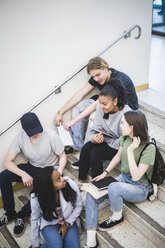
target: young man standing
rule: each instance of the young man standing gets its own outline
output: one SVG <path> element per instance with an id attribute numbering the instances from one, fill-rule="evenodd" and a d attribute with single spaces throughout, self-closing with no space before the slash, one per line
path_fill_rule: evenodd
<path id="1" fill-rule="evenodd" d="M 26 217 L 30 216 L 31 210 L 29 201 L 17 214 L 15 208 L 13 191 L 12 186 L 12 182 L 22 182 L 26 186 L 32 186 L 33 182 L 33 178 L 36 173 L 44 167 L 58 165 L 58 171 L 62 174 L 64 170 L 67 160 L 66 155 L 64 151 L 64 147 L 59 137 L 54 130 L 48 129 L 44 129 L 35 113 L 29 112 L 22 116 L 21 123 L 23 130 L 19 132 L 13 141 L 6 156 L 5 161 L 5 170 L 0 173 L 0 185 L 3 204 L 4 210 L 6 211 L 0 219 L 0 228 L 4 226 L 11 221 L 15 220 L 14 234 L 17 238 L 22 235 L 25 229 L 24 221 Z M 28 163 L 16 165 L 14 161 L 17 155 L 22 152 L 28 160 Z"/>
<path id="2" fill-rule="evenodd" d="M 57 126 L 63 123 L 63 114 L 77 104 L 74 112 L 72 116 L 72 120 L 65 124 L 66 129 L 71 131 L 71 134 L 75 145 L 67 150 L 66 153 L 74 152 L 72 150 L 80 150 L 84 144 L 84 129 L 85 123 L 89 115 L 96 110 L 97 101 L 90 99 L 86 99 L 82 101 L 83 98 L 96 87 L 100 90 L 106 85 L 111 83 L 112 78 L 118 79 L 124 86 L 127 92 L 127 100 L 126 104 L 132 109 L 134 110 L 138 109 L 138 100 L 134 85 L 132 81 L 129 76 L 124 73 L 117 70 L 109 67 L 108 63 L 100 57 L 95 57 L 90 59 L 87 66 L 87 72 L 91 77 L 82 89 L 74 94 L 71 98 L 61 109 L 56 116 L 55 121 L 55 125 Z"/>

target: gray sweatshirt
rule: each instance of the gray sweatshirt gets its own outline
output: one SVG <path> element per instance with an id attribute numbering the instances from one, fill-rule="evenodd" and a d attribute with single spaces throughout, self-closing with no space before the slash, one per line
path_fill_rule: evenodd
<path id="1" fill-rule="evenodd" d="M 119 144 L 119 138 L 122 134 L 120 126 L 121 119 L 124 113 L 132 109 L 127 105 L 125 105 L 125 106 L 122 110 L 112 114 L 109 114 L 109 118 L 107 119 L 105 119 L 103 118 L 104 114 L 99 104 L 98 103 L 94 117 L 94 121 L 93 125 L 89 130 L 88 137 L 87 137 L 90 141 L 92 138 L 97 132 L 91 128 L 93 128 L 98 130 L 102 129 L 106 131 L 105 132 L 111 136 L 111 137 L 104 135 L 104 141 L 111 147 L 118 150 L 120 145 Z"/>

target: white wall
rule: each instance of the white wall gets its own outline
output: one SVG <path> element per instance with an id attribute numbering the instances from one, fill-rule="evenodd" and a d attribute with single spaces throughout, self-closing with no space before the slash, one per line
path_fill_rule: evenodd
<path id="1" fill-rule="evenodd" d="M 121 41 L 103 56 L 108 61 L 110 66 L 125 72 L 130 75 L 136 85 L 148 83 L 148 71 L 150 42 L 152 7 L 152 0 L 72 0 L 68 1 L 60 0 L 1 0 L 0 3 L 0 101 L 0 114 L 1 118 L 0 125 L 0 130 L 2 130 L 31 107 L 35 103 L 50 91 L 54 86 L 59 84 L 72 73 L 83 65 L 87 63 L 90 58 L 95 56 L 104 48 L 126 30 L 135 24 L 142 26 L 142 36 L 139 40 L 133 39 L 137 34 L 137 30 L 134 31 L 132 37 Z M 38 107 L 35 110 L 45 127 L 53 127 L 53 119 L 57 111 L 75 91 L 82 87 L 84 83 L 88 80 L 88 76 L 85 70 L 62 88 L 62 94 L 52 96 Z M 2 170 L 4 157 L 11 141 L 21 127 L 19 123 L 0 137 L 1 156 L 0 157 L 0 170 Z"/>

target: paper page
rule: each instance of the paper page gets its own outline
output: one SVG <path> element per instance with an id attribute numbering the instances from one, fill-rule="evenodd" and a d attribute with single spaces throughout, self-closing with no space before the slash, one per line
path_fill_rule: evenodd
<path id="1" fill-rule="evenodd" d="M 81 190 L 85 191 L 89 193 L 96 199 L 98 199 L 102 197 L 103 196 L 108 194 L 108 189 L 100 190 L 100 191 L 95 188 L 91 183 L 83 183 L 83 184 L 80 189 Z"/>
<path id="2" fill-rule="evenodd" d="M 74 145 L 70 132 L 65 129 L 62 125 L 61 125 L 57 127 L 59 134 L 60 137 L 62 141 L 64 146 L 69 146 Z"/>

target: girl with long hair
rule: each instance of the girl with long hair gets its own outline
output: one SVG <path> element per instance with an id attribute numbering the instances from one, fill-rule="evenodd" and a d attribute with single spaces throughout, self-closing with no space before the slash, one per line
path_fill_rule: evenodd
<path id="1" fill-rule="evenodd" d="M 79 182 L 85 182 L 89 170 L 91 167 L 91 171 L 92 179 L 98 175 L 103 172 L 103 160 L 111 160 L 116 154 L 119 148 L 119 138 L 121 135 L 120 124 L 122 116 L 126 111 L 130 110 L 129 106 L 125 104 L 125 89 L 119 80 L 116 79 L 111 81 L 111 84 L 104 87 L 101 91 L 99 97 L 99 103 L 96 110 L 94 117 L 94 121 L 93 125 L 90 129 L 87 137 L 90 141 L 85 144 L 82 149 L 80 155 L 80 160 L 76 163 L 79 167 Z M 106 135 L 101 132 L 98 131 L 103 131 Z"/>
<path id="2" fill-rule="evenodd" d="M 40 170 L 34 178 L 33 185 L 33 192 L 31 195 L 31 208 L 32 212 L 31 215 L 32 237 L 32 247 L 35 248 L 41 247 L 43 248 L 70 248 L 68 247 L 76 248 L 80 247 L 80 243 L 78 230 L 76 222 L 77 221 L 82 209 L 82 199 L 78 188 L 75 182 L 67 177 L 63 178 L 58 171 L 54 169 L 55 168 L 51 166 Z M 46 243 L 40 246 L 40 230 L 45 242 Z"/>
<path id="3" fill-rule="evenodd" d="M 105 199 L 109 197 L 112 214 L 109 218 L 99 225 L 99 229 L 103 231 L 113 227 L 123 221 L 123 217 L 122 213 L 123 207 L 123 201 L 134 202 L 140 202 L 145 200 L 149 192 L 149 183 L 145 174 L 147 174 L 148 178 L 151 179 L 155 157 L 156 150 L 154 145 L 149 145 L 144 151 L 140 159 L 139 164 L 138 162 L 140 154 L 144 147 L 149 141 L 148 131 L 148 127 L 146 119 L 144 114 L 139 111 L 132 111 L 134 110 L 124 113 L 120 126 L 122 131 L 122 135 L 119 140 L 120 144 L 120 148 L 103 173 L 93 179 L 94 181 L 98 181 L 106 177 L 121 160 L 121 174 L 116 178 L 118 182 L 114 182 L 109 185 L 108 190 L 108 195 L 103 197 L 98 200 L 94 199 L 89 193 L 87 193 L 86 202 L 86 217 L 87 240 L 86 244 L 84 248 L 97 248 L 96 235 L 96 230 L 98 223 L 98 205 Z"/>

